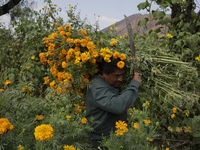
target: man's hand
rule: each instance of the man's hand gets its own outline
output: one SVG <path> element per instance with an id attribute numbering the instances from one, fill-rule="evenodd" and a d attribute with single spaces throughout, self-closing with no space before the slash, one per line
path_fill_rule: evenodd
<path id="1" fill-rule="evenodd" d="M 141 83 L 142 85 L 142 82 L 141 77 L 139 73 L 134 73 L 133 81 L 134 80 L 135 80 Z"/>

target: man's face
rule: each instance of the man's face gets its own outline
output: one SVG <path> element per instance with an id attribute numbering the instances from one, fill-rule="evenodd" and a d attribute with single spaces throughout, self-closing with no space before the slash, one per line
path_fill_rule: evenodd
<path id="1" fill-rule="evenodd" d="M 103 71 L 103 76 L 106 82 L 113 86 L 117 88 L 120 87 L 121 83 L 123 82 L 123 78 L 125 73 L 125 69 L 117 69 L 119 68 L 115 69 L 115 71 L 109 74 L 107 74 L 107 73 Z"/>

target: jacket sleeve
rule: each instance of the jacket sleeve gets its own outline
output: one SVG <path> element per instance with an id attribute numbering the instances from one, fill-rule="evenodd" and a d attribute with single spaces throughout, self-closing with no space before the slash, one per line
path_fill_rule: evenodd
<path id="1" fill-rule="evenodd" d="M 106 111 L 116 114 L 120 114 L 124 112 L 133 105 L 134 102 L 136 101 L 138 93 L 138 90 L 141 85 L 138 81 L 134 80 L 133 79 L 121 95 L 117 95 L 113 92 L 111 88 L 103 86 L 94 86 L 92 89 L 92 94 L 95 100 L 95 104 L 100 108 Z"/>

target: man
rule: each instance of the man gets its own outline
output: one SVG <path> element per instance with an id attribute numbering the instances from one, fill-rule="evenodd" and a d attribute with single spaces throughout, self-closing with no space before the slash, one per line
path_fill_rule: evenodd
<path id="1" fill-rule="evenodd" d="M 138 92 L 138 90 L 142 83 L 141 77 L 140 77 L 139 73 L 136 73 L 130 83 L 121 95 L 119 95 L 119 88 L 123 81 L 123 78 L 126 71 L 126 67 L 119 69 L 116 64 L 121 60 L 119 59 L 114 59 L 109 63 L 104 61 L 99 65 L 100 71 L 99 73 L 93 76 L 90 81 L 92 85 L 90 89 L 89 87 L 86 94 L 86 118 L 90 121 L 92 117 L 98 123 L 94 123 L 92 126 L 94 130 L 90 135 L 90 140 L 93 144 L 93 147 L 97 147 L 101 144 L 99 143 L 102 139 L 102 136 L 109 137 L 111 131 L 115 131 L 115 123 L 120 120 L 125 121 L 127 120 L 127 109 L 131 107 L 136 100 Z"/>

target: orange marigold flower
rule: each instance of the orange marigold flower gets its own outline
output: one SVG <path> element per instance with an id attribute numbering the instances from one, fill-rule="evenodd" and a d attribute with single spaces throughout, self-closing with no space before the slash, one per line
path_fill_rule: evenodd
<path id="1" fill-rule="evenodd" d="M 126 55 L 124 54 L 122 54 L 121 53 L 120 58 L 122 61 L 126 59 Z"/>
<path id="2" fill-rule="evenodd" d="M 173 115 L 172 113 L 171 118 L 174 119 L 175 115 L 174 113 Z"/>
<path id="3" fill-rule="evenodd" d="M 117 44 L 117 43 L 116 39 L 115 41 L 110 42 L 110 45 L 113 46 Z"/>
<path id="4" fill-rule="evenodd" d="M 84 62 L 84 63 L 88 61 L 88 57 L 86 53 L 82 53 L 81 56 L 82 62 Z"/>
<path id="5" fill-rule="evenodd" d="M 138 123 L 134 123 L 134 125 L 133 126 L 138 129 L 139 129 L 139 124 Z"/>
<path id="6" fill-rule="evenodd" d="M 120 57 L 120 56 L 119 52 L 115 52 L 113 55 L 114 58 L 116 59 Z"/>
<path id="7" fill-rule="evenodd" d="M 27 69 L 30 69 L 32 67 L 30 66 L 26 66 Z"/>
<path id="8" fill-rule="evenodd" d="M 85 118 L 84 118 L 80 121 L 84 124 L 88 123 L 87 122 L 87 119 Z"/>
<path id="9" fill-rule="evenodd" d="M 60 26 L 57 24 L 55 24 L 55 27 L 58 28 Z"/>
<path id="10" fill-rule="evenodd" d="M 86 30 L 82 29 L 81 32 L 83 36 L 86 36 L 87 34 Z"/>
<path id="11" fill-rule="evenodd" d="M 72 117 L 70 116 L 66 116 L 67 119 L 70 119 Z"/>
<path id="12" fill-rule="evenodd" d="M 4 132 L 7 132 L 7 130 L 13 130 L 14 126 L 11 124 L 7 118 L 0 118 L 0 135 L 3 135 Z"/>
<path id="13" fill-rule="evenodd" d="M 0 89 L 1 92 L 4 92 L 4 89 Z"/>
<path id="14" fill-rule="evenodd" d="M 117 64 L 117 67 L 121 69 L 124 68 L 125 64 L 123 61 L 119 61 Z"/>
<path id="15" fill-rule="evenodd" d="M 62 62 L 62 66 L 64 69 L 67 68 L 67 63 L 66 62 Z"/>
<path id="16" fill-rule="evenodd" d="M 54 89 L 58 88 L 57 87 L 57 85 L 55 81 L 52 81 L 50 84 L 50 86 Z"/>
<path id="17" fill-rule="evenodd" d="M 66 32 L 67 37 L 68 36 L 71 36 L 71 33 L 70 32 Z"/>
<path id="18" fill-rule="evenodd" d="M 64 150 L 76 150 L 73 145 L 69 146 L 67 145 L 65 145 L 63 146 Z"/>
<path id="19" fill-rule="evenodd" d="M 34 135 L 35 135 L 36 140 L 38 140 L 39 142 L 39 140 L 43 141 L 51 139 L 53 137 L 53 133 L 54 131 L 50 124 L 49 125 L 45 124 L 44 124 L 37 126 L 35 129 Z"/>
<path id="20" fill-rule="evenodd" d="M 58 93 L 61 93 L 62 92 L 62 88 L 58 87 L 57 90 Z"/>
<path id="21" fill-rule="evenodd" d="M 152 122 L 149 120 L 144 120 L 145 125 L 146 124 L 150 124 Z"/>
<path id="22" fill-rule="evenodd" d="M 63 27 L 59 27 L 57 28 L 59 32 L 64 31 Z"/>
<path id="23" fill-rule="evenodd" d="M 64 28 L 65 28 L 66 31 L 68 27 L 69 29 L 70 25 L 68 24 L 66 24 Z"/>
<path id="24" fill-rule="evenodd" d="M 39 120 L 43 120 L 44 116 L 42 115 L 36 115 L 36 119 Z"/>
<path id="25" fill-rule="evenodd" d="M 11 84 L 11 81 L 7 80 L 6 80 L 4 84 L 6 85 Z"/>
<path id="26" fill-rule="evenodd" d="M 177 108 L 175 106 L 173 109 L 173 113 L 176 113 Z"/>
<path id="27" fill-rule="evenodd" d="M 81 41 L 80 42 L 82 47 L 86 47 L 87 45 L 87 40 L 85 39 L 81 39 Z"/>

